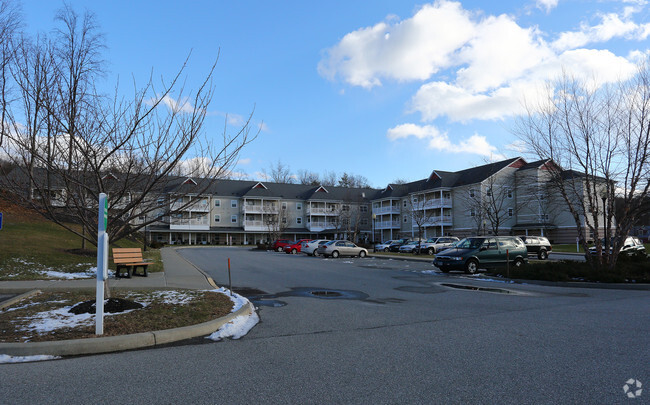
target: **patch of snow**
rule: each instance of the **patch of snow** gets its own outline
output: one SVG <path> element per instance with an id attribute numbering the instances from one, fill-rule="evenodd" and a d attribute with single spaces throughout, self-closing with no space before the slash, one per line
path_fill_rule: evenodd
<path id="1" fill-rule="evenodd" d="M 341 263 L 348 264 L 352 264 L 355 262 L 351 261 L 344 261 Z"/>
<path id="2" fill-rule="evenodd" d="M 44 355 L 22 356 L 12 356 L 4 354 L 0 354 L 0 364 L 5 363 L 15 363 L 28 362 L 41 361 L 59 359 L 62 358 L 58 356 Z"/>
<path id="3" fill-rule="evenodd" d="M 218 341 L 225 338 L 238 339 L 245 335 L 259 322 L 259 318 L 256 312 L 253 312 L 249 315 L 244 315 L 236 317 L 231 321 L 225 324 L 218 330 L 206 338 L 216 341 Z"/>
<path id="4" fill-rule="evenodd" d="M 500 280 L 488 278 L 474 277 L 472 277 L 472 280 L 483 281 L 487 282 L 506 283 L 514 283 L 514 281 L 512 280 Z"/>
<path id="5" fill-rule="evenodd" d="M 134 293 L 126 296 L 127 299 L 132 299 L 146 306 L 150 305 L 154 301 L 159 301 L 164 304 L 181 305 L 186 305 L 192 302 L 196 297 L 196 295 L 186 291 L 170 290 L 164 290 L 162 291 L 154 291 L 144 294 Z"/>
<path id="6" fill-rule="evenodd" d="M 45 276 L 50 278 L 65 279 L 82 279 L 93 278 L 96 276 L 97 268 L 93 267 L 81 272 L 73 273 L 57 271 L 53 270 L 42 270 L 36 271 Z"/>

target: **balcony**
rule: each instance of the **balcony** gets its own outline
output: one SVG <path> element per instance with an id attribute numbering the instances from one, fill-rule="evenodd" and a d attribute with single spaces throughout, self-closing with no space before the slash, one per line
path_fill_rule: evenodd
<path id="1" fill-rule="evenodd" d="M 188 211 L 195 212 L 210 212 L 210 206 L 208 202 L 203 200 L 198 201 L 194 202 L 188 204 L 188 201 L 178 202 L 173 202 L 171 205 L 171 210 L 176 211 L 180 210 L 190 212 Z M 184 205 L 189 204 L 186 206 Z"/>
<path id="2" fill-rule="evenodd" d="M 209 224 L 209 220 L 207 216 L 196 218 L 170 218 L 170 230 L 209 230 L 210 226 Z"/>
<path id="3" fill-rule="evenodd" d="M 450 215 L 445 215 L 443 216 L 434 216 L 429 218 L 429 221 L 423 224 L 424 227 L 437 226 L 451 226 L 453 225 L 452 216 Z M 418 226 L 414 221 L 412 225 L 414 229 L 418 227 Z"/>
<path id="4" fill-rule="evenodd" d="M 308 230 L 314 232 L 319 232 L 328 229 L 333 229 L 337 228 L 335 223 L 327 222 L 316 222 L 312 221 L 312 222 L 307 224 Z"/>
<path id="5" fill-rule="evenodd" d="M 264 222 L 265 221 L 259 220 L 245 220 L 244 223 L 244 230 L 247 231 L 268 231 L 269 229 Z"/>
<path id="6" fill-rule="evenodd" d="M 375 222 L 375 229 L 379 230 L 384 229 L 399 229 L 401 226 L 400 221 L 379 221 Z"/>
<path id="7" fill-rule="evenodd" d="M 243 205 L 242 210 L 244 214 L 278 214 L 279 210 L 278 206 L 274 206 L 252 205 Z"/>
<path id="8" fill-rule="evenodd" d="M 426 201 L 424 204 L 420 203 L 414 203 L 414 208 L 417 210 L 429 209 L 452 208 L 452 202 L 451 198 L 444 198 L 442 199 L 435 199 Z"/>
<path id="9" fill-rule="evenodd" d="M 307 215 L 329 215 L 334 216 L 338 214 L 338 210 L 337 210 L 333 208 L 323 208 L 307 207 L 306 210 Z"/>
<path id="10" fill-rule="evenodd" d="M 396 205 L 392 206 L 390 206 L 374 208 L 372 209 L 372 213 L 377 215 L 388 214 L 400 214 L 400 207 Z"/>

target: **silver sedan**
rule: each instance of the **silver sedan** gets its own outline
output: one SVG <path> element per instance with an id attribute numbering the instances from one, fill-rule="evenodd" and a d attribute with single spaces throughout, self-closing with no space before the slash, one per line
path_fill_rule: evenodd
<path id="1" fill-rule="evenodd" d="M 330 257 L 336 258 L 340 256 L 358 256 L 362 258 L 367 256 L 368 252 L 366 249 L 358 246 L 352 242 L 344 240 L 335 240 L 326 243 L 318 247 L 318 254 L 327 257 L 332 256 Z"/>

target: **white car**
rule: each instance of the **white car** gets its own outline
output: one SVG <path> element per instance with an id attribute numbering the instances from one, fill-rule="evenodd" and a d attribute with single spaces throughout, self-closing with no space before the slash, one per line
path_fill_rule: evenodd
<path id="1" fill-rule="evenodd" d="M 415 241 L 411 241 L 399 247 L 399 252 L 402 253 L 413 253 L 417 250 L 419 243 L 416 239 Z"/>
<path id="2" fill-rule="evenodd" d="M 320 239 L 318 240 L 314 240 L 303 242 L 301 245 L 301 252 L 311 256 L 318 256 L 318 254 L 317 250 L 319 246 L 325 243 L 329 242 L 329 240 L 324 239 Z"/>
<path id="3" fill-rule="evenodd" d="M 459 241 L 459 238 L 455 237 L 434 237 L 427 240 L 428 241 L 423 241 L 421 245 L 421 252 L 431 255 L 437 254 L 439 252 L 448 249 L 454 243 Z"/>
<path id="4" fill-rule="evenodd" d="M 389 247 L 392 243 L 396 242 L 398 240 L 389 240 L 382 243 L 374 245 L 374 250 L 375 252 L 388 251 Z"/>

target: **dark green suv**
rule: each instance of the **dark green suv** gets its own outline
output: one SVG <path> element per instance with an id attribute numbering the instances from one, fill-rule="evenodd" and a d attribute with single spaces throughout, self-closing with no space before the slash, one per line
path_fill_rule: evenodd
<path id="1" fill-rule="evenodd" d="M 437 255 L 434 261 L 434 265 L 441 269 L 445 273 L 451 270 L 464 270 L 466 273 L 473 274 L 477 272 L 479 268 L 491 268 L 504 266 L 508 263 L 516 267 L 522 266 L 528 262 L 527 254 L 527 249 L 523 241 L 519 237 L 511 236 L 487 236 L 485 237 L 471 237 L 463 239 L 453 248 L 443 251 Z"/>

